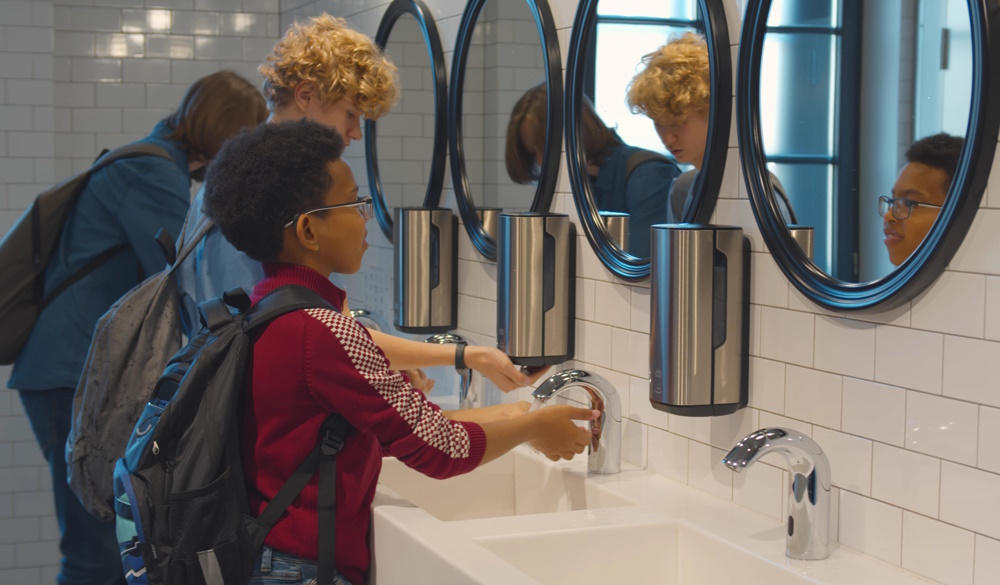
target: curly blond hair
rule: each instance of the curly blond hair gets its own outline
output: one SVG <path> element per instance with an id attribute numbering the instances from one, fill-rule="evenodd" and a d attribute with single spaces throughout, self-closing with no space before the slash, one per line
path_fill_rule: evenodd
<path id="1" fill-rule="evenodd" d="M 629 85 L 627 99 L 632 113 L 643 114 L 657 122 L 671 125 L 684 123 L 691 112 L 707 112 L 709 108 L 710 86 L 710 69 L 707 43 L 701 35 L 688 31 L 680 37 L 673 39 L 655 51 L 641 58 L 645 68 L 633 78 Z"/>
<path id="2" fill-rule="evenodd" d="M 322 14 L 302 23 L 294 23 L 258 69 L 264 77 L 263 92 L 271 110 L 289 104 L 296 86 L 303 81 L 315 83 L 322 103 L 330 105 L 343 98 L 351 99 L 366 118 L 374 120 L 387 113 L 398 99 L 399 91 L 396 76 L 397 68 L 372 39 L 350 27 L 344 19 Z"/>

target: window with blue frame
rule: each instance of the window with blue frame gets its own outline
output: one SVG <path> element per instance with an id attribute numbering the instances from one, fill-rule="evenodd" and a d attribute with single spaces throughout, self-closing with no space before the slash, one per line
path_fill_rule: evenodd
<path id="1" fill-rule="evenodd" d="M 762 131 L 768 169 L 782 184 L 800 225 L 815 226 L 814 261 L 825 272 L 842 280 L 856 281 L 858 272 L 858 113 L 860 106 L 860 0 L 847 0 L 827 2 L 774 0 L 769 13 L 761 67 L 760 100 Z"/>

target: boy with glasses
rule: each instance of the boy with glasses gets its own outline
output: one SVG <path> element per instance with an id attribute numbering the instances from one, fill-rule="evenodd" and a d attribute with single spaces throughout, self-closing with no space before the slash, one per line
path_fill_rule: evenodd
<path id="1" fill-rule="evenodd" d="M 905 153 L 907 164 L 902 168 L 892 189 L 892 197 L 879 196 L 879 214 L 883 216 L 884 241 L 891 263 L 895 266 L 902 264 L 917 248 L 924 239 L 936 220 L 950 188 L 962 149 L 963 139 L 942 132 L 919 140 L 911 145 Z"/>
<path id="2" fill-rule="evenodd" d="M 304 215 L 341 208 L 356 208 L 366 223 L 372 218 L 373 213 L 372 198 L 369 196 L 359 196 L 355 201 L 351 202 L 337 204 L 318 208 L 298 214 L 283 227 L 287 228 L 293 226 L 301 215 Z"/>
<path id="3" fill-rule="evenodd" d="M 254 304 L 276 288 L 292 285 L 306 287 L 323 297 L 334 309 L 304 309 L 282 315 L 266 325 L 254 340 L 245 381 L 240 431 L 242 460 L 251 516 L 258 516 L 315 445 L 323 422 L 331 412 L 340 414 L 352 427 L 336 460 L 335 543 L 336 585 L 366 584 L 371 560 L 368 543 L 371 507 L 384 453 L 429 476 L 441 479 L 467 473 L 526 441 L 551 459 L 570 459 L 589 445 L 591 434 L 573 422 L 594 419 L 599 411 L 555 404 L 514 418 L 480 423 L 452 421 L 393 369 L 366 330 L 342 310 L 347 294 L 329 281 L 330 273 L 357 273 L 367 248 L 365 206 L 349 166 L 342 160 L 343 142 L 336 130 L 309 120 L 265 124 L 228 141 L 209 169 L 204 198 L 204 210 L 235 247 L 262 264 L 265 277 L 253 289 Z M 318 478 L 314 476 L 266 537 L 251 583 L 258 585 L 289 585 L 315 583 L 318 571 Z"/>

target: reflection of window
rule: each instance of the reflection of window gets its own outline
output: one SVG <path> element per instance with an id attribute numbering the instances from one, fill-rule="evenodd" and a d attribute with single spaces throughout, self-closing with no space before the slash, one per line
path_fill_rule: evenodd
<path id="1" fill-rule="evenodd" d="M 630 113 L 626 100 L 627 85 L 639 70 L 643 56 L 688 31 L 704 32 L 697 0 L 671 0 L 652 2 L 645 0 L 608 0 L 598 3 L 598 14 L 594 36 L 588 43 L 587 68 L 591 73 L 585 85 L 585 92 L 606 125 L 615 128 L 625 143 L 669 155 L 656 133 L 650 120 L 643 115 Z"/>
<path id="2" fill-rule="evenodd" d="M 860 0 L 848 0 L 827 2 L 774 0 L 769 13 L 761 67 L 760 102 L 763 140 L 768 168 L 784 186 L 799 223 L 815 227 L 814 261 L 827 273 L 844 280 L 855 281 L 857 277 L 856 257 L 858 236 L 857 215 L 857 149 L 858 91 L 861 70 L 858 46 Z"/>
<path id="3" fill-rule="evenodd" d="M 972 57 L 971 25 L 967 3 L 963 0 L 921 0 L 913 16 L 918 19 L 916 55 L 915 120 L 914 138 L 917 139 L 943 131 L 956 136 L 965 136 L 968 126 L 972 83 Z"/>

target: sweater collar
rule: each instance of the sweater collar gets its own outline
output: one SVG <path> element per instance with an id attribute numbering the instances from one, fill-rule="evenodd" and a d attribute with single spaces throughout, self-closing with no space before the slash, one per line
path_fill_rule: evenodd
<path id="1" fill-rule="evenodd" d="M 263 267 L 265 278 L 255 285 L 251 299 L 255 303 L 267 294 L 279 287 L 289 285 L 300 285 L 318 293 L 338 311 L 343 311 L 344 304 L 346 299 L 346 292 L 335 285 L 325 276 L 311 268 L 299 265 L 279 263 L 264 263 Z"/>

